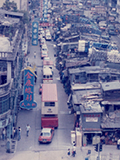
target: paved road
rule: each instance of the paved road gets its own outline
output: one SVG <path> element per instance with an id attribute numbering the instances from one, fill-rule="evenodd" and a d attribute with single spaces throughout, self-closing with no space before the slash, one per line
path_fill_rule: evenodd
<path id="1" fill-rule="evenodd" d="M 40 133 L 41 127 L 40 113 L 41 111 L 41 96 L 38 91 L 39 89 L 39 85 L 42 81 L 42 75 L 41 71 L 42 67 L 42 61 L 40 57 L 40 48 L 39 46 L 35 47 L 34 46 L 30 46 L 30 53 L 28 56 L 28 60 L 30 65 L 36 64 L 37 68 L 37 75 L 38 73 L 37 83 L 35 84 L 34 93 L 34 98 L 37 103 L 37 108 L 34 109 L 29 111 L 25 110 L 21 110 L 18 115 L 18 125 L 16 126 L 20 126 L 22 130 L 21 135 L 21 139 L 22 140 L 18 141 L 17 149 L 17 153 L 19 151 L 41 150 L 49 150 L 60 149 L 69 148 L 67 147 L 71 146 L 71 131 L 73 128 L 73 124 L 74 120 L 73 115 L 69 115 L 69 111 L 66 104 L 68 97 L 65 93 L 61 83 L 60 83 L 58 71 L 54 68 L 54 78 L 53 82 L 57 84 L 58 95 L 59 115 L 59 126 L 57 130 L 55 130 L 55 134 L 52 143 L 48 145 L 44 144 L 38 144 L 38 138 Z M 53 44 L 52 42 L 47 42 L 48 49 L 49 53 L 49 57 L 55 62 Z M 26 133 L 25 128 L 26 130 L 26 124 L 30 123 L 31 128 L 29 137 L 26 137 Z M 35 59 L 33 54 L 34 53 L 35 50 L 37 54 L 37 56 Z"/>

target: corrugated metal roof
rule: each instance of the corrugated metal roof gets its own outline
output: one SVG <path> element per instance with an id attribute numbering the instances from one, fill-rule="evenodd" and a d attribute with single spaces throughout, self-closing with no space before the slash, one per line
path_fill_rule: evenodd
<path id="1" fill-rule="evenodd" d="M 114 90 L 120 90 L 120 81 L 114 81 L 112 82 L 107 82 L 100 84 L 102 85 L 102 89 L 105 91 Z"/>

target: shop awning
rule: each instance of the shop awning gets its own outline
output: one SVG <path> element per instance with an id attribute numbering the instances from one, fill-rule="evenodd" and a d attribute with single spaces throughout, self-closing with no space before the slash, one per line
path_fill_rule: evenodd
<path id="1" fill-rule="evenodd" d="M 90 128 L 91 129 L 87 128 L 85 129 L 83 129 L 83 133 L 102 133 L 101 130 L 102 129 L 96 129 L 98 128 L 94 129 Z"/>
<path id="2" fill-rule="evenodd" d="M 100 133 L 101 134 L 103 132 L 99 131 L 83 131 L 83 133 Z"/>

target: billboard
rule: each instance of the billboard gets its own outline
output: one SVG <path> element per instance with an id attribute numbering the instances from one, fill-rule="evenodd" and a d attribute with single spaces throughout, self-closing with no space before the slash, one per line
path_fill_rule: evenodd
<path id="1" fill-rule="evenodd" d="M 25 109 L 29 109 L 27 110 L 32 109 L 36 107 L 37 107 L 37 103 L 35 102 L 34 101 L 34 75 L 29 69 L 25 69 L 24 72 L 24 92 L 23 99 L 20 103 L 20 107 Z"/>

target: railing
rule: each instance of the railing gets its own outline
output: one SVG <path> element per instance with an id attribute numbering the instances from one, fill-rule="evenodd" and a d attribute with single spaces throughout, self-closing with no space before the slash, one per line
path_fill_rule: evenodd
<path id="1" fill-rule="evenodd" d="M 5 51 L 0 52 L 0 59 L 5 60 L 14 60 L 14 56 L 15 58 L 17 51 L 18 53 L 19 46 L 21 39 L 23 31 L 21 30 L 19 30 L 17 36 L 15 38 L 14 44 L 11 44 L 10 48 L 11 46 L 12 48 L 12 50 L 7 52 L 3 52 Z"/>
<path id="2" fill-rule="evenodd" d="M 10 88 L 10 82 L 8 83 L 6 83 L 2 85 L 0 85 L 0 96 L 4 94 L 9 92 Z"/>

